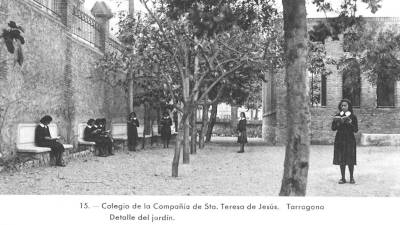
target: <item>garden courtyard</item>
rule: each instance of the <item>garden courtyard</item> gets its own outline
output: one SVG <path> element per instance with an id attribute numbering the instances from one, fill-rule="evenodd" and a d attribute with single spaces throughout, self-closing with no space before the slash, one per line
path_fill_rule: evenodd
<path id="1" fill-rule="evenodd" d="M 190 164 L 179 164 L 179 178 L 171 178 L 171 166 L 173 155 L 173 148 L 165 149 L 154 146 L 136 152 L 118 151 L 115 155 L 106 158 L 100 157 L 90 157 L 74 160 L 68 163 L 67 167 L 46 167 L 34 168 L 12 173 L 0 173 L 0 194 L 34 194 L 45 195 L 49 194 L 86 195 L 160 195 L 197 196 L 278 196 L 283 172 L 284 152 L 284 146 L 267 146 L 261 142 L 251 141 L 243 154 L 236 153 L 238 148 L 233 140 L 221 139 L 213 142 L 190 157 Z M 308 177 L 307 196 L 400 196 L 400 174 L 397 169 L 400 161 L 400 147 L 357 147 L 357 165 L 355 169 L 355 176 L 356 184 L 337 184 L 340 174 L 338 166 L 332 165 L 333 145 L 312 145 L 310 151 L 310 165 Z M 348 171 L 345 171 L 348 179 Z"/>

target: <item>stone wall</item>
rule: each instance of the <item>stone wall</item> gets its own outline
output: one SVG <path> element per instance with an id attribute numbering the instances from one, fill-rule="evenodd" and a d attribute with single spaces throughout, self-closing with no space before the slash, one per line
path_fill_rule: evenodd
<path id="1" fill-rule="evenodd" d="M 2 109 L 0 113 L 0 127 L 1 131 L 0 138 L 0 156 L 11 155 L 15 154 L 15 149 L 18 123 L 27 122 L 37 122 L 43 115 L 48 114 L 53 117 L 53 122 L 58 125 L 59 133 L 62 137 L 61 142 L 76 144 L 78 123 L 85 122 L 90 118 L 106 117 L 110 122 L 115 113 L 119 118 L 126 114 L 125 105 L 122 100 L 123 91 L 114 90 L 103 83 L 95 80 L 99 75 L 95 70 L 95 62 L 104 54 L 100 50 L 90 45 L 71 34 L 68 28 L 59 17 L 50 14 L 37 6 L 31 0 L 0 0 L 0 28 L 6 28 L 8 21 L 12 20 L 25 29 L 23 35 L 26 42 L 23 46 L 24 57 L 25 61 L 22 66 L 14 65 L 13 55 L 8 53 L 2 38 L 0 42 L 0 105 Z"/>
<path id="2" fill-rule="evenodd" d="M 237 122 L 233 124 L 232 124 L 230 120 L 221 120 L 219 121 L 217 120 L 213 128 L 212 135 L 219 136 L 236 136 L 239 134 L 236 130 L 237 126 Z M 246 128 L 247 136 L 250 137 L 254 137 L 261 138 L 262 134 L 262 121 L 260 120 L 249 120 L 248 119 Z M 197 126 L 198 132 L 201 128 L 201 121 L 197 121 Z"/>
<path id="3" fill-rule="evenodd" d="M 354 113 L 358 116 L 359 131 L 356 135 L 358 141 L 361 133 L 400 133 L 400 82 L 397 80 L 395 95 L 395 108 L 378 108 L 376 101 L 376 86 L 371 85 L 368 81 L 365 74 L 361 74 L 361 104 L 359 108 L 355 108 Z M 327 105 L 323 107 L 310 107 L 311 115 L 311 142 L 314 144 L 333 144 L 335 132 L 331 130 L 332 116 L 338 112 L 337 106 L 342 96 L 342 74 L 337 70 L 336 66 L 330 65 L 328 66 L 332 73 L 327 78 Z M 285 104 L 286 90 L 284 82 L 285 71 L 281 71 L 275 75 L 276 86 L 276 96 L 277 105 L 275 110 L 277 114 L 264 114 L 264 123 L 272 127 L 262 127 L 265 131 L 267 140 L 275 140 L 279 144 L 286 144 L 286 108 Z M 339 41 L 327 40 L 325 45 L 328 57 L 335 59 L 339 59 L 344 53 L 342 49 L 341 36 Z M 367 18 L 367 22 L 372 23 L 381 23 L 383 27 L 395 24 L 400 24 L 400 18 Z M 315 21 L 309 20 L 308 28 L 310 29 Z"/>

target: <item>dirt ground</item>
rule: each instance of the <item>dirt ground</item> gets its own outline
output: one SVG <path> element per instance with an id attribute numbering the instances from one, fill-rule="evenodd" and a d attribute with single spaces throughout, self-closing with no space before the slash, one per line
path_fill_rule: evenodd
<path id="1" fill-rule="evenodd" d="M 190 156 L 190 164 L 179 164 L 179 178 L 171 178 L 171 165 L 173 154 L 173 148 L 165 149 L 157 147 L 148 148 L 137 152 L 118 152 L 114 155 L 106 158 L 94 157 L 72 161 L 65 168 L 55 167 L 42 167 L 14 173 L 0 173 L 0 194 L 42 194 L 137 195 L 177 195 L 184 196 L 188 195 L 205 196 L 277 196 L 279 192 L 283 170 L 284 152 L 284 146 L 264 146 L 260 143 L 254 142 L 246 146 L 245 153 L 241 154 L 236 153 L 238 146 L 231 142 L 219 142 L 207 145 L 205 149 L 199 150 L 197 154 Z M 355 169 L 355 176 L 356 184 L 338 184 L 340 173 L 338 166 L 332 166 L 333 146 L 319 146 L 313 145 L 311 149 L 307 196 L 400 196 L 400 174 L 399 170 L 400 154 L 400 147 L 357 147 L 357 165 Z"/>

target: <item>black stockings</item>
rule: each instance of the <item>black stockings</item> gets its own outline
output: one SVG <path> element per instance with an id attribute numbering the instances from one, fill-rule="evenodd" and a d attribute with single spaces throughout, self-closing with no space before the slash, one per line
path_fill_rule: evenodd
<path id="1" fill-rule="evenodd" d="M 346 165 L 340 165 L 340 168 L 342 179 L 345 180 L 345 171 Z M 354 169 L 354 165 L 348 165 L 349 170 L 350 174 L 350 179 L 354 179 L 353 176 Z"/>

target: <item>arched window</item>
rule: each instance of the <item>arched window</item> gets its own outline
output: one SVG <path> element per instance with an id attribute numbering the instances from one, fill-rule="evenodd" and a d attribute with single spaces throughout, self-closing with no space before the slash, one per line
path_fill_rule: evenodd
<path id="1" fill-rule="evenodd" d="M 315 73 L 308 73 L 310 85 L 310 94 L 311 106 L 326 106 L 326 89 L 327 85 L 326 84 L 327 80 L 326 79 L 326 75 L 322 75 L 317 73 L 313 74 Z"/>
<path id="2" fill-rule="evenodd" d="M 350 100 L 354 108 L 355 107 L 360 107 L 361 91 L 361 79 L 360 72 L 361 74 L 360 66 L 357 60 L 353 58 L 349 59 L 347 59 L 344 63 L 344 67 L 342 71 L 342 97 Z"/>
<path id="3" fill-rule="evenodd" d="M 378 76 L 377 83 L 377 87 L 376 91 L 377 95 L 377 106 L 380 107 L 394 107 L 395 105 L 395 84 L 396 84 L 395 80 L 391 77 L 386 76 L 379 74 Z"/>

